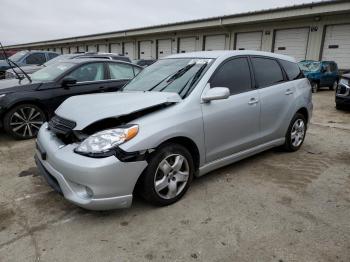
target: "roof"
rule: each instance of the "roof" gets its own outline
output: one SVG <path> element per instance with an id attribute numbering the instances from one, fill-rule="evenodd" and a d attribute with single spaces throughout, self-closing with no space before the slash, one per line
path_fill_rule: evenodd
<path id="1" fill-rule="evenodd" d="M 78 42 L 79 40 L 83 41 L 83 38 L 100 37 L 99 39 L 104 37 L 108 37 L 113 34 L 120 34 L 126 36 L 130 33 L 138 31 L 141 31 L 153 29 L 160 29 L 162 28 L 180 25 L 188 25 L 192 23 L 196 23 L 218 21 L 223 25 L 222 20 L 227 19 L 249 17 L 256 15 L 285 11 L 300 9 L 308 9 L 310 14 L 315 15 L 315 8 L 334 4 L 349 3 L 349 0 L 327 0 L 325 1 L 321 1 L 308 3 L 297 5 L 293 5 L 282 7 L 267 9 L 256 11 L 245 12 L 227 15 L 211 17 L 207 18 L 195 19 L 186 21 L 182 21 L 173 23 L 168 23 L 157 25 L 142 27 L 120 30 L 108 32 L 70 37 L 28 43 L 13 45 L 6 46 L 6 48 L 13 48 L 20 47 L 24 45 L 37 45 L 41 44 L 45 45 L 54 44 L 58 41 L 71 42 Z M 297 16 L 294 13 L 293 16 Z M 285 19 L 287 17 L 281 17 Z"/>
<path id="2" fill-rule="evenodd" d="M 295 59 L 289 56 L 273 53 L 260 51 L 244 50 L 221 50 L 219 51 L 204 51 L 187 53 L 183 53 L 171 55 L 166 57 L 167 58 L 202 58 L 211 59 L 224 58 L 234 56 L 248 55 L 255 56 L 253 55 L 260 56 L 264 56 L 276 58 L 288 61 L 295 62 L 296 62 Z"/>

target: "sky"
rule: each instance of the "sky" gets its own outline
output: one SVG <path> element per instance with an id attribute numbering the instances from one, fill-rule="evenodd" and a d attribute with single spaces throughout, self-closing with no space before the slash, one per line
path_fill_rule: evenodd
<path id="1" fill-rule="evenodd" d="M 189 20 L 245 12 L 312 2 L 308 0 L 246 0 L 242 1 L 232 0 L 177 0 L 173 1 L 159 0 L 46 0 L 0 0 L 1 9 L 0 22 L 0 41 L 5 45 L 25 43 L 46 40 L 90 34 L 107 32 Z"/>

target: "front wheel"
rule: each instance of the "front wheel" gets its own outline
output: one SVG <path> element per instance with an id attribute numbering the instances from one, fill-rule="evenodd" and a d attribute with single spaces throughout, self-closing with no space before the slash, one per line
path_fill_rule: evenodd
<path id="1" fill-rule="evenodd" d="M 317 93 L 319 89 L 319 84 L 316 82 L 312 82 L 311 85 L 312 89 L 312 93 Z"/>
<path id="2" fill-rule="evenodd" d="M 186 148 L 177 144 L 167 144 L 157 150 L 151 158 L 148 166 L 144 172 L 141 187 L 141 196 L 154 205 L 162 206 L 169 205 L 179 200 L 187 191 L 193 178 L 194 170 L 193 158 Z"/>
<path id="3" fill-rule="evenodd" d="M 284 147 L 286 151 L 293 152 L 299 150 L 303 143 L 305 138 L 307 126 L 307 123 L 305 118 L 302 114 L 298 113 L 297 113 L 293 118 L 288 129 L 285 139 L 285 142 Z"/>
<path id="4" fill-rule="evenodd" d="M 28 139 L 32 138 L 36 136 L 41 126 L 46 120 L 45 114 L 42 109 L 35 105 L 31 104 L 21 104 L 23 105 L 18 105 L 11 109 L 5 114 L 4 119 L 4 127 L 6 132 L 10 135 L 17 139 Z"/>

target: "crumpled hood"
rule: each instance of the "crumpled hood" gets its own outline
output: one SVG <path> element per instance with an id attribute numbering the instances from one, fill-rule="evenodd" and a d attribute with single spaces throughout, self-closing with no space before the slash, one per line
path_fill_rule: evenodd
<path id="1" fill-rule="evenodd" d="M 81 130 L 94 122 L 108 118 L 118 117 L 141 111 L 158 105 L 170 103 L 179 103 L 182 99 L 177 93 L 163 92 L 115 92 L 112 93 L 84 95 L 71 97 L 64 101 L 55 112 L 60 117 L 76 122 L 75 130 Z"/>

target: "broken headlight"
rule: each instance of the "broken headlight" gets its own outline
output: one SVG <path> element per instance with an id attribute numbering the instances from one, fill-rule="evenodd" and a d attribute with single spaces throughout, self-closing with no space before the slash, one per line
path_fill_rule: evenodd
<path id="1" fill-rule="evenodd" d="M 101 131 L 90 136 L 83 141 L 74 151 L 79 154 L 94 157 L 105 157 L 113 155 L 115 152 L 115 148 L 119 145 L 124 143 L 130 140 L 137 135 L 138 131 L 138 125 L 127 125 L 129 126 L 118 127 L 118 128 Z"/>

